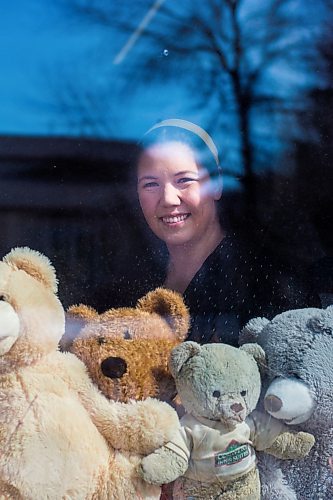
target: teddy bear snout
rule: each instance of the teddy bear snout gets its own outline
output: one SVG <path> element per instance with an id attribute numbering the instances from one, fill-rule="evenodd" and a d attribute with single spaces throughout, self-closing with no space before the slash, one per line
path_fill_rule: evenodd
<path id="1" fill-rule="evenodd" d="M 279 411 L 282 407 L 283 405 L 282 400 L 278 397 L 274 395 L 270 395 L 266 397 L 265 396 L 264 405 L 266 411 L 271 412 L 275 412 Z"/>
<path id="2" fill-rule="evenodd" d="M 118 357 L 109 357 L 105 359 L 104 359 L 101 364 L 101 370 L 104 376 L 114 379 L 116 378 L 120 378 L 126 373 L 127 369 L 127 365 L 126 361 L 122 358 Z"/>
<path id="3" fill-rule="evenodd" d="M 233 412 L 238 413 L 239 413 L 244 410 L 244 408 L 242 404 L 240 403 L 235 403 L 231 405 L 231 408 Z"/>
<path id="4" fill-rule="evenodd" d="M 9 303 L 0 300 L 0 354 L 1 356 L 9 352 L 11 348 L 18 338 L 20 329 L 20 324 L 18 316 L 13 308 Z"/>
<path id="5" fill-rule="evenodd" d="M 224 421 L 228 423 L 241 422 L 245 419 L 247 412 L 246 407 L 243 402 L 233 397 L 227 398 L 229 397 L 220 398 L 220 399 L 216 409 L 218 411 L 219 417 L 222 421 Z"/>
<path id="6" fill-rule="evenodd" d="M 286 424 L 295 425 L 307 421 L 314 410 L 315 404 L 310 387 L 300 379 L 293 377 L 288 378 L 278 377 L 269 385 L 264 400 L 264 406 L 267 412 L 276 418 L 285 421 Z"/>

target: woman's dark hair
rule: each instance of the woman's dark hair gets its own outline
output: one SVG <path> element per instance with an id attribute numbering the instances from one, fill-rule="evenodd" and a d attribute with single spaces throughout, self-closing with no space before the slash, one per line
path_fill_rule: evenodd
<path id="1" fill-rule="evenodd" d="M 199 165 L 206 169 L 211 178 L 215 179 L 221 176 L 221 168 L 218 160 L 217 151 L 214 144 L 207 133 L 207 137 L 211 140 L 212 146 L 205 141 L 203 137 L 191 130 L 186 129 L 180 126 L 161 125 L 161 126 L 154 127 L 151 129 L 143 136 L 138 145 L 142 151 L 156 144 L 160 144 L 172 142 L 179 142 L 185 144 L 192 150 Z"/>
<path id="2" fill-rule="evenodd" d="M 176 142 L 183 143 L 189 147 L 193 153 L 198 164 L 207 170 L 211 179 L 219 188 L 222 187 L 222 170 L 219 164 L 218 156 L 216 147 L 209 135 L 203 129 L 183 120 L 167 120 L 167 122 L 180 122 L 179 126 L 164 125 L 165 121 L 158 124 L 150 129 L 137 143 L 129 160 L 129 167 L 127 179 L 127 186 L 129 190 L 129 196 L 133 201 L 131 209 L 138 220 L 143 219 L 142 211 L 141 211 L 137 195 L 137 182 L 135 174 L 139 160 L 144 151 L 151 146 L 165 143 Z M 185 126 L 189 125 L 199 132 L 199 134 L 182 126 L 182 122 Z M 221 204 L 218 204 L 218 212 L 221 219 L 222 211 Z"/>

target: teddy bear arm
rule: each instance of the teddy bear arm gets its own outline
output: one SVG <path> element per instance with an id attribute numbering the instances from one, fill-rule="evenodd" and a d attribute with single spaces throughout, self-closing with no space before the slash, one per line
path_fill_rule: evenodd
<path id="1" fill-rule="evenodd" d="M 97 388 L 90 379 L 85 366 L 76 356 L 70 353 L 59 353 L 62 357 L 62 376 L 65 381 L 79 397 L 81 402 L 91 416 L 93 422 L 103 436 L 112 447 L 141 454 L 148 454 L 170 441 L 175 431 L 179 426 L 179 421 L 176 412 L 168 404 L 152 399 L 136 402 L 124 403 L 109 401 Z"/>
<path id="2" fill-rule="evenodd" d="M 188 467 L 188 459 L 185 455 L 181 455 L 177 453 L 167 445 L 162 447 L 151 454 L 143 458 L 139 467 L 139 473 L 144 480 L 149 483 L 159 485 L 170 483 L 184 474 Z"/>
<path id="3" fill-rule="evenodd" d="M 265 449 L 265 452 L 271 454 L 277 458 L 284 459 L 299 459 L 303 458 L 308 455 L 315 442 L 313 435 L 305 432 L 297 432 L 295 433 L 286 431 L 280 434 L 272 443 L 269 448 Z"/>
<path id="4" fill-rule="evenodd" d="M 179 421 L 176 412 L 167 404 L 157 400 L 149 399 L 142 401 L 134 401 L 127 403 L 120 403 L 109 401 L 101 394 L 100 394 L 93 385 L 88 404 L 93 422 L 107 441 L 116 449 L 129 451 L 141 454 L 149 454 L 166 443 L 171 439 L 174 432 L 179 426 Z"/>
<path id="5" fill-rule="evenodd" d="M 167 404 L 154 399 L 149 398 L 143 401 L 134 401 L 124 404 L 118 402 L 119 408 L 117 431 L 117 437 L 114 444 L 115 448 L 126 450 L 130 450 L 140 454 L 148 455 L 165 444 L 170 441 L 175 432 L 179 427 L 179 420 L 177 414 L 173 408 Z"/>
<path id="6" fill-rule="evenodd" d="M 84 364 L 73 353 L 57 353 L 57 355 L 62 357 L 61 363 L 58 363 L 58 374 L 75 395 L 79 397 L 81 403 L 89 414 L 93 422 L 103 436 L 111 442 L 116 428 L 118 424 L 118 417 L 117 404 L 109 402 L 101 393 L 93 383 L 90 378 Z"/>
<path id="7" fill-rule="evenodd" d="M 134 401 L 127 403 L 121 403 L 109 401 L 101 394 L 100 394 L 93 385 L 89 403 L 91 416 L 94 423 L 104 437 L 113 448 L 145 455 L 149 454 L 169 441 L 175 431 L 179 426 L 179 421 L 176 412 L 167 404 L 157 400 L 149 399 L 142 401 Z"/>
<path id="8" fill-rule="evenodd" d="M 13 500 L 11 499 L 19 500 L 23 500 L 23 496 L 21 494 L 18 489 L 4 481 L 0 480 L 0 499 L 3 500 Z"/>

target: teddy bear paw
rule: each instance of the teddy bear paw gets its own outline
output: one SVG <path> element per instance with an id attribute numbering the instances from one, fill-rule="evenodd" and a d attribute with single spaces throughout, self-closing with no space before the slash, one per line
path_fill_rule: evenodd
<path id="1" fill-rule="evenodd" d="M 149 455 L 143 458 L 139 467 L 139 474 L 145 481 L 151 484 L 156 484 L 160 485 L 169 483 L 175 480 L 185 472 L 187 468 L 187 463 L 185 459 L 176 454 L 171 450 L 165 447 L 163 447 Z"/>
<path id="2" fill-rule="evenodd" d="M 309 433 L 305 432 L 299 432 L 297 435 L 297 440 L 299 447 L 299 458 L 302 458 L 308 455 L 315 443 L 315 439 L 313 435 Z"/>

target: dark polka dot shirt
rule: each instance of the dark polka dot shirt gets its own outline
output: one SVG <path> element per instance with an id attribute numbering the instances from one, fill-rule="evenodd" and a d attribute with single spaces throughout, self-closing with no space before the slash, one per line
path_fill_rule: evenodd
<path id="1" fill-rule="evenodd" d="M 227 235 L 207 259 L 194 277 L 183 295 L 191 315 L 191 326 L 188 339 L 201 343 L 222 342 L 237 346 L 239 332 L 249 319 L 260 316 L 271 319 L 277 314 L 286 310 L 307 307 L 320 307 L 320 300 L 315 294 L 311 294 L 300 277 L 295 274 L 291 268 L 261 250 L 252 248 L 234 235 Z M 165 253 L 158 254 L 147 251 L 145 258 L 141 258 L 137 276 L 131 275 L 116 281 L 119 290 L 117 303 L 108 305 L 108 307 L 135 306 L 138 299 L 157 286 L 163 286 L 167 259 Z"/>

